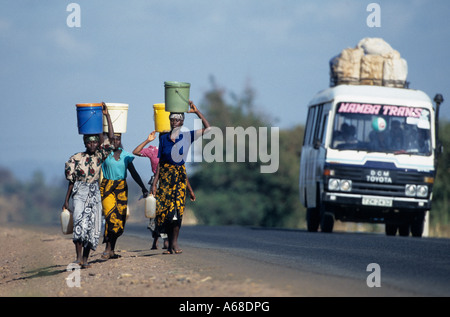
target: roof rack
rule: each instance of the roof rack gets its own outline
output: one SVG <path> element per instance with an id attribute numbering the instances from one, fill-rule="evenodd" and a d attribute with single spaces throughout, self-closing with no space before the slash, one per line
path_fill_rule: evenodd
<path id="1" fill-rule="evenodd" d="M 391 80 L 375 78 L 368 78 L 360 79 L 362 78 L 345 77 L 341 77 L 330 75 L 330 87 L 334 87 L 340 85 L 359 85 L 380 86 L 409 89 L 410 82 L 406 81 L 398 80 Z"/>

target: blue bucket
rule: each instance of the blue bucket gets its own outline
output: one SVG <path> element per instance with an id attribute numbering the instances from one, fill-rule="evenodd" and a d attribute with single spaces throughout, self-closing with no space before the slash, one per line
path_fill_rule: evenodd
<path id="1" fill-rule="evenodd" d="M 99 134 L 103 132 L 103 122 L 102 103 L 88 103 L 84 104 L 76 104 L 77 112 L 77 116 L 78 130 L 79 134 Z"/>

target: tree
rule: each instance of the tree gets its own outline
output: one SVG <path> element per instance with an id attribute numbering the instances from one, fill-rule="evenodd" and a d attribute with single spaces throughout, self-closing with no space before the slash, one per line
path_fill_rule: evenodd
<path id="1" fill-rule="evenodd" d="M 58 184 L 51 186 L 45 183 L 43 172 L 36 171 L 30 181 L 23 183 L 15 179 L 9 170 L 0 167 L 0 223 L 15 222 L 20 222 L 36 224 L 55 224 L 59 222 L 59 213 L 61 210 L 62 202 L 65 195 L 65 187 Z"/>
<path id="2" fill-rule="evenodd" d="M 272 146 L 278 146 L 280 163 L 278 170 L 274 173 L 261 173 L 261 161 L 252 162 L 247 159 L 245 162 L 208 162 L 197 163 L 195 174 L 188 176 L 195 191 L 197 200 L 192 207 L 197 218 L 205 224 L 218 225 L 246 225 L 276 227 L 297 227 L 304 219 L 304 211 L 299 201 L 298 192 L 299 153 L 303 136 L 303 127 L 297 127 L 291 130 L 280 132 L 278 144 L 268 144 L 269 150 Z M 220 129 L 225 136 L 227 127 L 242 127 L 246 129 L 250 127 L 271 127 L 271 122 L 267 119 L 267 115 L 258 110 L 254 103 L 255 91 L 248 85 L 244 90 L 242 96 L 231 94 L 232 104 L 227 103 L 225 96 L 225 90 L 217 87 L 213 81 L 212 89 L 207 92 L 201 104 L 201 108 L 211 125 Z M 245 145 L 246 159 L 251 151 L 250 139 Z M 222 157 L 226 157 L 226 147 L 224 143 Z"/>
<path id="3" fill-rule="evenodd" d="M 446 122 L 440 122 L 440 126 L 439 137 L 443 147 L 443 151 L 439 157 L 436 177 L 433 190 L 433 202 L 432 209 L 430 214 L 431 224 L 433 226 L 440 224 L 450 224 L 450 184 L 448 180 L 450 172 L 450 123 Z"/>

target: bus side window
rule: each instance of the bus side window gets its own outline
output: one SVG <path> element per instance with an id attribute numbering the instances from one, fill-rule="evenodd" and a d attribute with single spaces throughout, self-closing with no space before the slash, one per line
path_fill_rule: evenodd
<path id="1" fill-rule="evenodd" d="M 328 113 L 325 113 L 325 111 L 321 121 L 321 125 L 319 139 L 322 145 L 323 143 L 324 145 L 324 140 L 325 132 L 328 120 Z"/>
<path id="2" fill-rule="evenodd" d="M 308 145 L 312 144 L 313 129 L 315 125 L 316 107 L 314 106 L 310 106 L 312 107 L 309 107 L 307 119 L 306 128 L 305 134 L 304 141 L 303 145 Z"/>
<path id="3" fill-rule="evenodd" d="M 318 105 L 317 108 L 316 112 L 317 112 L 315 120 L 314 135 L 312 142 L 314 145 L 316 142 L 319 138 L 320 127 L 322 122 L 321 123 L 322 115 L 323 105 Z"/>
<path id="4" fill-rule="evenodd" d="M 328 119 L 328 112 L 325 110 L 324 112 L 324 104 L 319 104 L 321 105 L 310 106 L 308 112 L 305 134 L 303 145 L 311 145 L 316 148 L 324 143 L 325 132 Z"/>
<path id="5" fill-rule="evenodd" d="M 324 106 L 322 103 L 321 105 L 315 106 L 316 110 L 316 114 L 314 120 L 313 134 L 311 138 L 310 137 L 311 146 L 312 144 L 315 149 L 318 149 L 324 142 L 324 131 L 325 123 L 327 120 L 328 115 L 326 111 L 324 111 Z"/>

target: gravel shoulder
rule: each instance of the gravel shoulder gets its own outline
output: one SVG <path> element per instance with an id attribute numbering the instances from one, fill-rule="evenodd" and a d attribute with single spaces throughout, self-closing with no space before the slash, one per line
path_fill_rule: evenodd
<path id="1" fill-rule="evenodd" d="M 92 252 L 90 257 L 91 269 L 72 270 L 71 263 L 75 258 L 75 249 L 70 235 L 63 235 L 58 228 L 49 228 L 22 226 L 4 226 L 0 226 L 0 243 L 2 255 L 0 261 L 0 297 L 174 297 L 276 297 L 299 296 L 288 289 L 277 288 L 262 281 L 250 278 L 244 274 L 237 274 L 223 269 L 213 262 L 203 261 L 195 253 L 199 250 L 186 250 L 180 255 L 163 255 L 161 249 L 150 251 L 150 241 L 125 234 L 118 240 L 117 251 L 121 258 L 104 261 L 100 258 L 105 245 L 100 244 L 96 251 Z"/>

